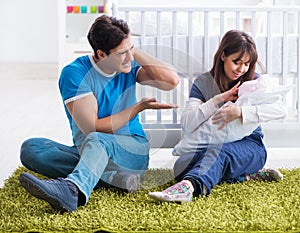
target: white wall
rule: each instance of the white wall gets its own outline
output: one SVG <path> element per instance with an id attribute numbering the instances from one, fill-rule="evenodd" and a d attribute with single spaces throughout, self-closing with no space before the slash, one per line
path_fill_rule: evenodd
<path id="1" fill-rule="evenodd" d="M 58 1 L 65 1 L 63 0 L 0 0 L 0 63 L 58 63 Z M 153 0 L 149 1 L 131 0 L 114 0 L 122 4 L 161 4 L 165 5 L 170 4 L 182 4 L 183 0 Z M 248 4 L 252 3 L 254 5 L 262 0 L 244 0 L 245 1 L 236 0 L 228 0 L 225 5 L 233 5 Z M 277 0 L 273 2 L 277 5 L 279 3 L 287 5 L 300 5 L 300 0 Z M 201 0 L 201 4 L 205 5 L 212 4 L 210 5 L 222 4 L 224 1 Z M 199 4 L 199 0 L 185 0 L 184 4 Z M 271 1 L 269 0 L 263 0 L 264 1 Z"/>
<path id="2" fill-rule="evenodd" d="M 186 4 L 186 6 L 193 5 L 197 5 L 202 4 L 200 5 L 206 6 L 210 5 L 213 6 L 217 6 L 224 5 L 224 3 L 228 6 L 233 5 L 231 6 L 238 5 L 255 5 L 262 1 L 263 0 L 225 0 L 227 1 L 221 0 L 184 0 L 186 1 L 180 0 L 143 0 L 145 1 L 137 0 L 115 0 L 118 4 L 125 5 L 170 5 L 170 6 Z M 291 0 L 286 0 L 289 1 Z"/>
<path id="3" fill-rule="evenodd" d="M 198 5 L 200 4 L 204 6 L 221 6 L 225 4 L 226 6 L 245 5 L 255 5 L 262 4 L 275 5 L 282 6 L 295 5 L 299 6 L 300 4 L 300 0 L 225 0 L 227 1 L 221 0 L 184 0 L 186 1 L 180 0 L 143 0 L 145 1 L 137 0 L 110 0 L 119 3 L 117 4 L 126 5 L 143 5 L 141 4 L 150 5 L 182 5 L 183 3 L 187 6 L 192 5 Z"/>
<path id="4" fill-rule="evenodd" d="M 21 62 L 22 63 L 58 63 L 58 21 L 57 12 L 58 8 L 57 1 L 53 0 L 1 0 L 0 5 L 0 62 L 7 63 Z"/>

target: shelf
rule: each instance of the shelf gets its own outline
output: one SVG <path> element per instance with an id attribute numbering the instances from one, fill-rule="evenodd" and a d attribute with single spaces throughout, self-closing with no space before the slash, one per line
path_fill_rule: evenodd
<path id="1" fill-rule="evenodd" d="M 81 15 L 82 14 L 94 14 L 105 13 L 105 6 L 103 5 L 89 5 L 91 6 L 83 5 L 79 6 L 71 5 L 67 5 L 66 8 L 66 13 L 69 14 Z"/>
<path id="2" fill-rule="evenodd" d="M 106 0 L 65 0 L 63 1 L 59 1 L 59 12 L 58 16 L 59 28 L 59 70 L 61 70 L 64 66 L 72 61 L 77 57 L 92 53 L 92 49 L 88 42 L 87 35 L 90 28 L 96 18 L 104 14 L 105 14 L 106 5 L 108 1 Z M 101 8 L 99 13 L 99 7 Z"/>
<path id="3" fill-rule="evenodd" d="M 96 18 L 102 15 L 103 14 L 79 14 L 81 15 L 75 14 L 67 14 L 66 17 L 66 22 L 65 35 L 66 43 L 75 42 L 75 43 L 82 42 L 82 38 L 86 38 L 87 35 L 90 28 L 90 27 Z"/>

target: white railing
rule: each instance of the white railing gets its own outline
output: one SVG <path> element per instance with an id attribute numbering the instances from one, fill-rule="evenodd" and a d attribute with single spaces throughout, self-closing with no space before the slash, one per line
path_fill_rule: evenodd
<path id="1" fill-rule="evenodd" d="M 287 119 L 276 122 L 271 122 L 272 127 L 300 127 L 300 111 L 298 107 L 300 100 L 299 90 L 300 86 L 300 35 L 300 7 L 294 7 L 214 7 L 194 6 L 193 9 L 188 7 L 176 7 L 172 8 L 159 6 L 118 6 L 113 4 L 112 11 L 114 15 L 124 19 L 128 22 L 136 45 L 153 55 L 172 64 L 178 71 L 182 79 L 176 90 L 167 93 L 144 87 L 140 87 L 137 94 L 141 95 L 156 96 L 159 100 L 178 104 L 181 108 L 175 111 L 147 111 L 141 115 L 141 119 L 145 127 L 160 128 L 180 128 L 180 115 L 188 96 L 192 81 L 197 74 L 207 71 L 212 65 L 214 54 L 224 33 L 230 29 L 239 29 L 250 33 L 256 42 L 261 63 L 265 66 L 265 70 L 271 78 L 274 85 L 281 84 L 294 84 L 295 88 L 288 95 L 285 100 L 288 106 L 289 112 Z"/>

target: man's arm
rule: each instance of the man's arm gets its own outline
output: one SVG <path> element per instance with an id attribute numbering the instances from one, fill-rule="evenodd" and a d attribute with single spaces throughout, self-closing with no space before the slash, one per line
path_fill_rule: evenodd
<path id="1" fill-rule="evenodd" d="M 98 131 L 96 132 L 111 133 L 119 129 L 132 119 L 136 115 L 140 112 L 146 109 L 166 109 L 177 108 L 177 106 L 172 104 L 168 104 L 162 103 L 157 102 L 155 98 L 144 98 L 140 101 L 128 108 L 114 115 L 99 119 L 97 115 L 98 110 L 97 101 L 94 95 L 90 95 L 85 97 L 71 102 L 66 105 L 73 119 L 82 132 L 87 135 L 88 133 Z"/>
<path id="2" fill-rule="evenodd" d="M 164 90 L 171 90 L 175 88 L 179 82 L 180 79 L 176 71 L 172 66 L 153 57 L 145 53 L 139 49 L 135 47 L 134 57 L 137 62 L 142 66 L 138 73 L 137 80 L 140 84 L 152 86 Z"/>

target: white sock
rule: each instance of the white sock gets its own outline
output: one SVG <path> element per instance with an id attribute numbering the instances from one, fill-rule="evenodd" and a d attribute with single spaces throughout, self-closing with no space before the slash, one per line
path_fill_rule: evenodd
<path id="1" fill-rule="evenodd" d="M 188 180 L 182 180 L 182 182 L 183 182 L 188 185 L 188 186 L 192 193 L 194 192 L 194 188 L 192 182 Z"/>
<path id="2" fill-rule="evenodd" d="M 203 183 L 202 185 L 202 189 L 203 187 L 202 194 L 203 196 L 204 194 L 204 196 L 208 194 L 208 192 L 207 188 Z"/>

